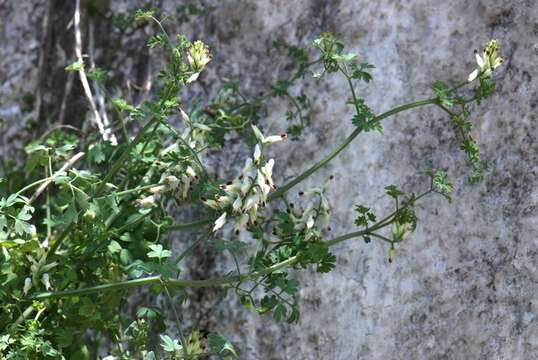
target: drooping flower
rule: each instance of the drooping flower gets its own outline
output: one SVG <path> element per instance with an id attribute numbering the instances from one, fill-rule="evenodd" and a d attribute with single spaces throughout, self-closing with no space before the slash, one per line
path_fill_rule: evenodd
<path id="1" fill-rule="evenodd" d="M 241 215 L 237 221 L 234 227 L 234 232 L 239 235 L 239 231 L 244 228 L 247 224 L 249 220 L 249 218 L 248 214 L 245 213 Z"/>
<path id="2" fill-rule="evenodd" d="M 31 278 L 27 277 L 25 280 L 23 290 L 23 294 L 26 296 L 32 287 L 32 282 Z"/>
<path id="3" fill-rule="evenodd" d="M 149 208 L 155 206 L 156 206 L 156 200 L 153 194 L 144 198 L 136 200 L 136 202 L 140 207 L 145 208 Z"/>
<path id="4" fill-rule="evenodd" d="M 254 125 L 251 126 L 258 142 L 255 146 L 253 157 L 246 160 L 243 168 L 240 174 L 231 181 L 218 187 L 226 194 L 216 194 L 213 200 L 203 200 L 206 205 L 214 209 L 217 208 L 223 210 L 230 207 L 232 208 L 227 211 L 237 217 L 236 224 L 234 228 L 236 233 L 247 225 L 249 222 L 255 224 L 259 208 L 265 208 L 269 192 L 275 188 L 272 177 L 275 160 L 271 159 L 265 162 L 262 158 L 263 143 L 264 144 L 280 141 L 286 136 L 268 137 L 266 138 L 260 130 Z M 215 231 L 221 228 L 216 222 L 214 227 Z"/>
<path id="5" fill-rule="evenodd" d="M 256 138 L 260 144 L 264 144 L 269 143 L 269 144 L 277 142 L 284 140 L 287 136 L 284 132 L 280 135 L 276 135 L 265 137 L 263 134 L 256 125 L 252 124 L 251 126 Z"/>
<path id="6" fill-rule="evenodd" d="M 226 222 L 226 218 L 227 214 L 225 211 L 214 223 L 213 232 L 215 232 L 224 226 Z"/>
<path id="7" fill-rule="evenodd" d="M 253 156 L 254 162 L 258 165 L 261 159 L 261 149 L 259 145 L 260 144 L 256 144 Z"/>
<path id="8" fill-rule="evenodd" d="M 505 61 L 498 55 L 500 49 L 500 45 L 497 40 L 492 40 L 485 45 L 482 56 L 479 54 L 478 50 L 475 50 L 475 56 L 478 67 L 469 75 L 468 80 L 470 82 L 474 81 L 477 77 L 482 77 L 486 78 L 491 76 L 492 72 Z"/>
<path id="9" fill-rule="evenodd" d="M 41 282 L 42 282 L 46 289 L 46 290 L 50 290 L 52 287 L 50 281 L 49 275 L 48 273 L 44 273 L 42 276 Z"/>

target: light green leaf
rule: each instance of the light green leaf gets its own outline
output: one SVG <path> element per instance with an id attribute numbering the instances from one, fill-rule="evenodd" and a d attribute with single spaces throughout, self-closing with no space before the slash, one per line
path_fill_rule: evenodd
<path id="1" fill-rule="evenodd" d="M 163 248 L 163 246 L 159 244 L 153 244 L 148 246 L 151 250 L 153 250 L 146 254 L 150 258 L 160 258 L 158 259 L 170 257 L 172 254 L 172 252 Z"/>
<path id="2" fill-rule="evenodd" d="M 122 249 L 121 245 L 116 241 L 114 240 L 112 240 L 108 246 L 108 251 L 112 254 L 117 253 L 115 252 L 120 252 Z"/>
<path id="3" fill-rule="evenodd" d="M 230 341 L 224 337 L 218 334 L 214 333 L 209 333 L 208 337 L 210 349 L 217 354 L 222 355 L 231 355 L 235 357 L 239 357 L 238 356 L 234 347 Z"/>

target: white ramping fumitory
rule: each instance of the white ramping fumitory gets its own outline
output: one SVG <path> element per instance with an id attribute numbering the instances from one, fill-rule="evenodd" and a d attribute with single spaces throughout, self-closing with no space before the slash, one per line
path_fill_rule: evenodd
<path id="1" fill-rule="evenodd" d="M 32 287 L 32 282 L 31 278 L 27 277 L 25 280 L 23 290 L 23 294 L 26 296 Z"/>
<path id="2" fill-rule="evenodd" d="M 255 164 L 259 164 L 259 163 L 261 159 L 261 149 L 258 143 L 257 145 L 256 143 L 253 157 L 254 161 Z"/>
<path id="3" fill-rule="evenodd" d="M 188 166 L 186 170 L 187 175 L 191 178 L 195 178 L 197 177 L 196 173 L 192 167 L 190 166 Z"/>
<path id="4" fill-rule="evenodd" d="M 190 45 L 187 51 L 187 59 L 192 68 L 194 72 L 186 81 L 188 83 L 195 81 L 198 77 L 200 73 L 211 59 L 208 47 L 202 41 L 196 41 Z"/>
<path id="5" fill-rule="evenodd" d="M 44 273 L 42 276 L 41 282 L 42 282 L 46 289 L 46 290 L 50 290 L 52 287 L 50 281 L 49 275 L 48 273 Z"/>
<path id="6" fill-rule="evenodd" d="M 149 192 L 153 194 L 160 194 L 164 193 L 167 189 L 167 186 L 163 185 L 158 185 L 149 189 Z"/>
<path id="7" fill-rule="evenodd" d="M 136 200 L 136 202 L 140 207 L 145 208 L 149 208 L 155 206 L 156 206 L 156 200 L 154 196 L 155 195 L 151 195 L 140 199 Z"/>
<path id="8" fill-rule="evenodd" d="M 275 187 L 272 178 L 272 171 L 274 164 L 274 159 L 270 159 L 261 169 L 261 171 L 267 181 L 269 186 L 274 189 Z"/>
<path id="9" fill-rule="evenodd" d="M 179 180 L 176 176 L 172 175 L 167 175 L 169 176 L 165 176 L 161 182 L 163 182 L 167 184 L 170 188 L 172 190 L 176 190 L 179 186 Z"/>
<path id="10" fill-rule="evenodd" d="M 287 136 L 284 132 L 280 135 L 276 135 L 265 137 L 258 127 L 253 124 L 251 126 L 255 135 L 255 136 L 260 144 L 264 144 L 269 143 L 269 144 L 277 142 L 284 140 Z"/>
<path id="11" fill-rule="evenodd" d="M 204 204 L 205 204 L 209 207 L 215 210 L 218 210 L 219 208 L 219 203 L 217 201 L 210 199 L 205 199 L 207 200 L 203 200 Z"/>
<path id="12" fill-rule="evenodd" d="M 504 60 L 498 56 L 499 49 L 500 51 L 500 46 L 497 40 L 491 40 L 484 48 L 482 57 L 476 49 L 475 51 L 475 55 L 478 68 L 476 69 L 469 75 L 468 80 L 470 82 L 474 81 L 477 77 L 481 76 L 486 77 L 490 77 L 494 69 L 498 67 L 502 64 Z"/>
<path id="13" fill-rule="evenodd" d="M 241 197 L 237 196 L 232 205 L 232 209 L 234 213 L 239 213 L 241 211 L 242 205 L 242 201 Z"/>
<path id="14" fill-rule="evenodd" d="M 305 230 L 305 240 L 307 241 L 312 238 L 313 238 L 317 231 L 318 231 L 315 226 L 319 219 L 322 221 L 323 226 L 330 230 L 329 223 L 329 215 L 330 207 L 326 195 L 326 188 L 328 182 L 325 186 L 312 188 L 304 193 L 300 193 L 300 194 L 313 197 L 307 204 L 306 208 L 305 208 L 299 212 L 296 210 L 290 213 L 294 223 L 294 230 L 297 231 Z"/>
<path id="15" fill-rule="evenodd" d="M 190 65 L 198 72 L 202 70 L 211 60 L 211 56 L 209 52 L 209 49 L 206 44 L 199 40 L 197 40 L 188 47 L 187 54 L 187 59 Z"/>
<path id="16" fill-rule="evenodd" d="M 226 218 L 227 214 L 225 211 L 214 223 L 213 232 L 215 232 L 224 226 L 226 222 Z"/>
<path id="17" fill-rule="evenodd" d="M 214 200 L 204 200 L 205 204 L 214 209 L 224 209 L 231 206 L 232 213 L 239 217 L 234 228 L 236 233 L 247 226 L 248 223 L 255 223 L 259 208 L 265 207 L 270 190 L 276 188 L 273 181 L 272 177 L 275 160 L 270 158 L 267 162 L 262 161 L 262 155 L 263 145 L 280 141 L 287 137 L 285 135 L 265 137 L 261 131 L 254 125 L 251 126 L 258 142 L 255 146 L 253 157 L 246 160 L 245 164 L 240 175 L 233 180 L 225 184 L 220 185 L 220 189 L 225 192 L 225 195 L 216 194 Z M 214 223 L 214 231 L 220 229 L 224 224 L 226 218 L 224 214 Z"/>
<path id="18" fill-rule="evenodd" d="M 235 233 L 238 234 L 240 230 L 244 228 L 247 224 L 249 220 L 249 215 L 245 213 L 240 216 L 235 225 L 234 228 Z"/>

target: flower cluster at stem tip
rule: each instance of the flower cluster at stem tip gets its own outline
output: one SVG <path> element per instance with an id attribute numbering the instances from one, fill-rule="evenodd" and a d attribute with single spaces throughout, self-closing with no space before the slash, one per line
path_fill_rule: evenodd
<path id="1" fill-rule="evenodd" d="M 488 42 L 484 47 L 482 56 L 480 55 L 478 50 L 475 50 L 475 54 L 476 60 L 478 67 L 468 76 L 468 81 L 471 82 L 480 77 L 487 78 L 491 76 L 493 71 L 494 70 L 501 65 L 504 61 L 501 57 L 497 56 L 500 49 L 500 45 L 497 40 L 493 39 Z"/>

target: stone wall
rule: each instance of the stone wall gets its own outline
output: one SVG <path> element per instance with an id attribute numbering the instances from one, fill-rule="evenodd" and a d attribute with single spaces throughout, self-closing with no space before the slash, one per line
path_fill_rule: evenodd
<path id="1" fill-rule="evenodd" d="M 498 92 L 473 113 L 474 135 L 491 167 L 484 182 L 472 187 L 464 179 L 468 170 L 454 133 L 445 114 L 434 108 L 414 110 L 395 116 L 384 123 L 385 135 L 370 133 L 360 136 L 344 153 L 305 183 L 304 188 L 324 182 L 330 173 L 336 176 L 331 190 L 333 234 L 345 233 L 354 229 L 352 207 L 357 202 L 372 204 L 380 213 L 389 209 L 389 201 L 382 196 L 385 185 L 396 184 L 409 191 L 418 191 L 428 185 L 421 173 L 428 168 L 446 168 L 457 181 L 452 205 L 433 197 L 419 206 L 419 226 L 415 234 L 399 249 L 396 261 L 389 266 L 385 244 L 351 241 L 337 246 L 338 267 L 332 272 L 322 276 L 307 271 L 297 274 L 302 286 L 300 297 L 302 317 L 298 325 L 283 325 L 242 309 L 234 297 L 219 299 L 214 291 L 196 292 L 197 304 L 190 304 L 186 310 L 199 315 L 185 314 L 230 337 L 247 359 L 534 359 L 538 351 L 538 303 L 535 297 L 538 286 L 538 137 L 536 107 L 538 103 L 538 3 L 532 0 L 378 1 L 266 0 L 205 1 L 211 10 L 192 25 L 170 26 L 209 43 L 215 55 L 210 69 L 194 92 L 212 92 L 215 76 L 240 76 L 251 93 L 286 74 L 287 68 L 279 64 L 279 56 L 266 54 L 266 49 L 274 39 L 283 38 L 293 43 L 306 44 L 322 31 L 330 30 L 342 38 L 361 58 L 375 65 L 373 84 L 358 89 L 377 113 L 402 103 L 431 96 L 430 84 L 436 80 L 464 79 L 474 66 L 473 49 L 494 37 L 501 42 L 506 60 L 498 79 Z M 69 58 L 69 15 L 73 5 L 60 1 L 2 0 L 0 6 L 0 115 L 3 120 L 1 139 L 3 157 L 28 131 L 24 129 L 24 95 L 44 88 L 43 110 L 51 109 L 59 95 L 54 93 L 55 78 Z M 344 78 L 332 77 L 319 83 L 307 80 L 304 89 L 313 99 L 311 131 L 298 142 L 289 141 L 275 148 L 277 174 L 280 183 L 319 160 L 352 131 L 352 109 L 344 103 L 348 93 Z M 285 127 L 284 104 L 276 101 L 265 125 L 276 132 Z M 139 77 L 140 67 L 156 70 L 139 56 L 123 70 L 126 79 Z M 48 69 L 45 81 L 39 71 L 39 55 L 45 40 L 50 42 Z M 43 38 L 43 17 L 52 3 L 52 36 Z M 143 36 L 132 35 L 125 42 L 125 54 L 143 46 Z M 97 49 L 99 56 L 106 56 L 106 30 L 98 34 Z M 115 10 L 137 6 L 137 1 L 113 1 Z M 192 272 L 200 276 L 216 263 L 206 259 L 203 267 Z M 173 12 L 176 1 L 162 0 L 162 8 Z M 231 151 L 228 161 L 233 164 L 235 153 Z M 38 121 L 48 121 L 42 112 Z M 101 27 L 109 20 L 100 19 Z"/>

